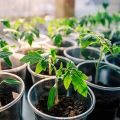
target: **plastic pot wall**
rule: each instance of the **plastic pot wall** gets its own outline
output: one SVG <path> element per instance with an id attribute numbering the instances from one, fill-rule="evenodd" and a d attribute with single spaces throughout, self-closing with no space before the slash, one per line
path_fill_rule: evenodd
<path id="1" fill-rule="evenodd" d="M 53 44 L 51 41 L 47 43 L 48 48 L 55 48 L 57 51 L 57 55 L 62 56 L 64 56 L 64 51 L 65 49 L 70 47 L 75 46 L 77 45 L 75 41 L 68 40 L 64 40 L 62 43 L 62 46 L 60 47 L 58 47 L 54 45 Z"/>
<path id="2" fill-rule="evenodd" d="M 108 64 L 104 62 L 101 62 L 99 68 L 100 68 L 99 71 L 98 79 L 97 83 L 100 83 L 98 84 L 96 84 L 95 81 L 95 77 L 96 65 L 97 61 L 87 61 L 89 62 L 84 62 L 79 64 L 78 67 L 78 69 L 84 72 L 89 78 L 87 82 L 90 87 L 93 91 L 95 95 L 96 99 L 96 105 L 94 110 L 92 114 L 90 115 L 88 120 L 100 120 L 104 119 L 109 120 L 115 120 L 116 112 L 117 114 L 118 107 L 120 103 L 120 72 L 113 67 Z"/>
<path id="3" fill-rule="evenodd" d="M 21 82 L 20 83 L 18 86 L 14 87 L 14 90 L 13 91 L 17 92 L 19 95 L 11 102 L 2 107 L 0 107 L 0 120 L 22 120 L 22 97 L 24 93 L 24 89 L 25 89 L 24 83 L 21 78 L 13 74 L 4 72 L 0 72 L 0 81 L 6 78 L 12 78 L 17 80 Z M 10 89 L 8 89 L 4 92 L 6 92 Z M 3 92 L 2 93 L 3 95 Z"/>
<path id="4" fill-rule="evenodd" d="M 28 101 L 35 114 L 35 116 L 37 120 L 42 120 L 40 119 L 45 120 L 85 120 L 87 116 L 91 113 L 94 108 L 95 102 L 95 98 L 93 93 L 89 88 L 88 93 L 88 94 L 87 98 L 84 98 L 86 106 L 86 111 L 79 115 L 72 117 L 59 117 L 51 116 L 41 112 L 42 111 L 37 110 L 35 106 L 38 102 L 40 97 L 45 96 L 43 95 L 48 95 L 49 93 L 50 88 L 54 85 L 55 79 L 56 78 L 50 79 L 52 78 L 46 78 L 48 79 L 44 79 L 34 84 L 31 88 L 28 93 Z M 63 82 L 59 83 L 59 87 L 58 92 L 59 90 L 59 95 L 66 95 L 66 91 L 67 92 L 64 87 L 62 83 Z M 80 99 L 79 100 L 83 98 L 80 94 L 76 93 L 72 88 L 72 91 L 70 91 L 70 96 L 73 96 L 74 95 L 75 100 L 78 99 L 76 100 Z"/>
<path id="5" fill-rule="evenodd" d="M 99 58 L 99 53 L 101 52 L 97 49 L 92 47 L 90 47 L 83 49 L 79 48 L 81 47 L 73 46 L 75 47 L 70 47 L 64 50 L 64 53 L 65 57 L 69 58 L 71 60 L 76 64 L 80 64 L 79 63 L 84 61 L 87 60 L 95 60 Z"/>

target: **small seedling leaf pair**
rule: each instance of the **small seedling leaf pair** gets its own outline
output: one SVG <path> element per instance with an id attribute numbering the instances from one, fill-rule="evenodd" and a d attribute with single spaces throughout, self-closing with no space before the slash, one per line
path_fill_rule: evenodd
<path id="1" fill-rule="evenodd" d="M 57 34 L 54 34 L 52 38 L 55 45 L 59 47 L 61 46 L 62 42 L 62 35 L 59 33 L 55 33 Z"/>
<path id="2" fill-rule="evenodd" d="M 39 61 L 41 57 L 41 56 L 38 52 L 34 51 L 33 53 L 32 51 L 30 52 L 20 60 L 23 62 L 28 63 L 30 62 L 30 64 L 34 64 L 38 62 L 39 62 Z"/>
<path id="3" fill-rule="evenodd" d="M 17 80 L 12 78 L 6 78 L 2 80 L 0 84 L 1 86 L 3 83 L 7 84 L 15 86 L 13 85 L 19 85 L 20 83 L 21 82 Z"/>

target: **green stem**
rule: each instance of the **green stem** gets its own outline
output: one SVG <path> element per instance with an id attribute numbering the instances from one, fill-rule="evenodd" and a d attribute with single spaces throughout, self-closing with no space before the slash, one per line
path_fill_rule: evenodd
<path id="1" fill-rule="evenodd" d="M 2 63 L 0 59 L 0 70 L 2 70 Z"/>
<path id="2" fill-rule="evenodd" d="M 58 78 L 55 78 L 55 83 L 56 91 L 55 100 L 55 104 L 58 104 L 59 100 L 58 95 Z"/>
<path id="3" fill-rule="evenodd" d="M 51 60 L 51 56 L 49 54 L 48 63 L 49 71 L 49 75 L 51 75 L 51 70 L 50 72 L 51 67 L 51 63 L 52 65 Z"/>
<path id="4" fill-rule="evenodd" d="M 99 68 L 100 62 L 102 58 L 103 52 L 102 48 L 101 50 L 100 48 L 100 54 L 96 68 L 95 80 L 95 84 L 99 83 L 98 82 L 98 80 Z"/>

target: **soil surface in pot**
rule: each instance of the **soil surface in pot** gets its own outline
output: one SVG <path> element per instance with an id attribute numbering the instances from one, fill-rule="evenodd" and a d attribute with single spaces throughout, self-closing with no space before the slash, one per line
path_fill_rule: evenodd
<path id="1" fill-rule="evenodd" d="M 44 96 L 40 98 L 39 102 L 36 106 L 36 108 L 44 113 L 48 114 L 49 115 L 59 117 L 71 117 L 82 114 L 82 113 L 86 111 L 86 108 L 85 101 L 81 99 L 82 100 L 77 99 L 79 100 L 76 100 L 72 97 L 70 97 L 60 96 L 60 99 L 58 104 L 57 104 L 50 110 L 47 109 L 47 100 L 48 100 L 47 96 Z"/>
<path id="2" fill-rule="evenodd" d="M 2 107 L 8 104 L 18 97 L 19 94 L 18 91 L 15 90 L 15 87 L 13 87 L 9 85 L 3 84 L 5 85 L 0 86 L 0 107 Z"/>

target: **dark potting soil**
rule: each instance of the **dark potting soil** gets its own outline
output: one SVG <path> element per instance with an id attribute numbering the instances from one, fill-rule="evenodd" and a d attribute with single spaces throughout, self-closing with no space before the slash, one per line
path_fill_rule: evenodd
<path id="1" fill-rule="evenodd" d="M 72 117 L 83 113 L 86 109 L 86 107 L 84 102 L 81 98 L 81 100 L 74 100 L 74 98 L 72 97 L 68 97 L 62 96 L 59 101 L 59 103 L 55 105 L 52 109 L 48 111 L 47 106 L 47 96 L 42 97 L 39 101 L 39 102 L 36 106 L 36 108 L 44 113 L 45 113 L 52 116 L 61 117 Z"/>
<path id="2" fill-rule="evenodd" d="M 14 100 L 19 94 L 18 92 L 17 94 L 17 91 L 13 89 L 16 89 L 8 85 L 4 84 L 5 85 L 0 86 L 0 107 L 4 106 L 8 104 Z"/>
<path id="3" fill-rule="evenodd" d="M 2 94 L 0 92 L 0 98 L 1 106 L 0 107 L 3 106 L 4 106 L 13 101 L 14 99 L 12 95 L 13 94 L 6 94 L 8 95 Z"/>

